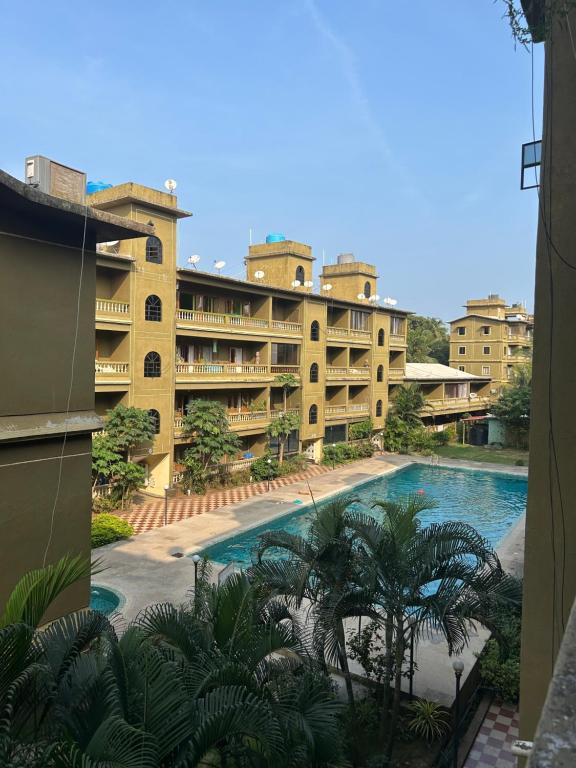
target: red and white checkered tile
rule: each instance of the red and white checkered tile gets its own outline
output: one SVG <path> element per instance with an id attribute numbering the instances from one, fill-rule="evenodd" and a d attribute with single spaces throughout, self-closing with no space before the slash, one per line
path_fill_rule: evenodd
<path id="1" fill-rule="evenodd" d="M 488 711 L 463 768 L 516 768 L 516 758 L 511 751 L 512 744 L 518 737 L 518 713 L 513 705 L 498 704 L 493 703 Z"/>
<path id="2" fill-rule="evenodd" d="M 304 472 L 270 481 L 269 487 L 267 482 L 255 483 L 234 488 L 210 491 L 205 496 L 184 496 L 168 499 L 168 524 L 174 523 L 193 516 L 213 511 L 224 506 L 244 501 L 254 496 L 265 493 L 269 490 L 277 490 L 297 482 L 309 479 L 330 471 L 328 467 L 320 465 L 315 465 L 310 467 Z M 139 504 L 134 504 L 130 511 L 117 514 L 127 520 L 134 528 L 136 534 L 151 530 L 164 525 L 164 499 L 160 499 L 152 501 L 146 501 Z"/>

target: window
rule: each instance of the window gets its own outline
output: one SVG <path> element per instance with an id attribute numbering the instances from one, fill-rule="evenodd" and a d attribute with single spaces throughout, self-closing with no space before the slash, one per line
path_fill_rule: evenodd
<path id="1" fill-rule="evenodd" d="M 320 326 L 318 321 L 314 320 L 311 324 L 310 335 L 310 339 L 313 341 L 319 341 L 320 335 Z"/>
<path id="2" fill-rule="evenodd" d="M 367 330 L 369 313 L 359 310 L 351 310 L 351 328 L 354 330 Z"/>
<path id="3" fill-rule="evenodd" d="M 394 335 L 404 335 L 404 330 L 403 317 L 393 316 L 390 321 L 391 325 L 390 329 L 390 333 Z"/>
<path id="4" fill-rule="evenodd" d="M 161 377 L 161 360 L 160 355 L 156 352 L 152 351 L 147 354 L 144 359 L 144 377 Z"/>
<path id="5" fill-rule="evenodd" d="M 319 367 L 317 363 L 312 363 L 311 367 L 310 368 L 310 375 L 309 379 L 311 383 L 317 383 L 319 379 Z"/>
<path id="6" fill-rule="evenodd" d="M 271 363 L 274 365 L 288 365 L 297 366 L 299 363 L 299 345 L 281 344 L 272 343 L 271 358 Z"/>
<path id="7" fill-rule="evenodd" d="M 162 317 L 162 303 L 160 298 L 156 295 L 149 295 L 145 301 L 145 321 L 161 321 Z"/>
<path id="8" fill-rule="evenodd" d="M 460 398 L 464 398 L 468 397 L 468 383 L 445 383 L 445 398 L 450 399 Z"/>
<path id="9" fill-rule="evenodd" d="M 151 236 L 147 238 L 146 245 L 146 261 L 152 263 L 161 264 L 163 260 L 163 249 L 161 240 L 155 236 Z"/>
<path id="10" fill-rule="evenodd" d="M 490 374 L 490 366 L 485 365 L 483 366 L 482 367 L 482 375 L 487 376 L 491 375 Z"/>
<path id="11" fill-rule="evenodd" d="M 459 346 L 458 349 L 458 354 L 461 355 L 465 355 L 466 353 L 466 347 L 464 346 Z"/>
<path id="12" fill-rule="evenodd" d="M 457 334 L 461 336 L 467 335 L 466 334 L 466 327 L 462 326 L 458 326 L 457 329 Z"/>
<path id="13" fill-rule="evenodd" d="M 490 335 L 491 333 L 491 327 L 489 326 L 482 326 L 481 333 L 482 331 L 482 335 Z"/>
<path id="14" fill-rule="evenodd" d="M 383 382 L 383 377 L 384 369 L 383 365 L 379 365 L 377 369 L 376 380 L 378 382 Z"/>
<path id="15" fill-rule="evenodd" d="M 318 418 L 318 409 L 317 405 L 313 404 L 314 405 L 310 406 L 309 413 L 309 424 L 317 424 Z"/>
<path id="16" fill-rule="evenodd" d="M 295 275 L 295 279 L 298 281 L 302 284 L 304 283 L 305 279 L 305 274 L 303 266 L 298 266 L 296 269 Z"/>
<path id="17" fill-rule="evenodd" d="M 379 399 L 376 403 L 376 417 L 381 417 L 382 415 L 383 408 L 383 404 L 381 399 Z"/>
<path id="18" fill-rule="evenodd" d="M 370 282 L 366 281 L 364 287 L 364 296 L 365 296 L 367 300 L 371 295 L 371 289 Z"/>
<path id="19" fill-rule="evenodd" d="M 465 372 L 466 369 L 464 365 L 459 365 L 458 368 L 458 370 Z"/>
<path id="20" fill-rule="evenodd" d="M 378 332 L 377 341 L 378 346 L 382 347 L 383 345 L 384 347 L 384 329 L 380 328 Z"/>
<path id="21" fill-rule="evenodd" d="M 483 353 L 484 355 L 488 355 L 491 354 L 491 347 L 489 346 L 484 346 L 483 349 Z"/>
<path id="22" fill-rule="evenodd" d="M 160 434 L 160 415 L 158 411 L 154 409 L 149 409 L 148 413 L 152 420 L 154 430 L 154 434 Z"/>

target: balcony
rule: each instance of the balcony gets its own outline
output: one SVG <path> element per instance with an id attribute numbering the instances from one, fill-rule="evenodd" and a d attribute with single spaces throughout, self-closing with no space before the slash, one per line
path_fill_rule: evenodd
<path id="1" fill-rule="evenodd" d="M 350 403 L 348 404 L 344 404 L 329 406 L 331 405 L 325 406 L 325 419 L 328 420 L 350 416 L 356 416 L 363 413 L 368 413 L 369 409 L 368 403 Z"/>
<path id="2" fill-rule="evenodd" d="M 300 369 L 300 365 L 292 365 L 272 364 L 270 367 L 271 373 L 275 375 L 277 374 L 288 373 L 299 376 Z"/>
<path id="3" fill-rule="evenodd" d="M 227 419 L 232 431 L 238 431 L 244 429 L 248 429 L 261 425 L 263 426 L 284 411 L 266 410 L 257 410 L 259 411 L 227 412 Z M 182 436 L 183 419 L 183 415 L 177 414 L 174 418 L 174 432 L 176 437 Z M 299 409 L 295 408 L 287 409 L 287 413 L 292 413 L 299 414 Z"/>
<path id="4" fill-rule="evenodd" d="M 224 329 L 228 328 L 232 330 L 237 329 L 251 331 L 257 333 L 270 330 L 285 334 L 302 334 L 302 323 L 290 322 L 253 317 L 220 313 L 214 313 L 196 310 L 177 309 L 177 320 L 183 324 L 198 328 L 209 326 Z"/>
<path id="5" fill-rule="evenodd" d="M 258 364 L 248 364 L 217 362 L 201 363 L 182 363 L 176 363 L 176 378 L 185 380 L 212 379 L 228 380 L 259 379 L 263 376 L 270 376 L 269 366 Z"/>
<path id="6" fill-rule="evenodd" d="M 328 338 L 346 339 L 358 341 L 359 340 L 369 342 L 371 341 L 371 331 L 363 330 L 350 329 L 342 327 L 328 326 L 326 332 Z"/>
<path id="7" fill-rule="evenodd" d="M 130 314 L 130 304 L 126 302 L 97 298 L 96 299 L 96 315 L 107 316 L 118 318 L 128 319 Z"/>
<path id="8" fill-rule="evenodd" d="M 328 366 L 326 368 L 326 379 L 330 380 L 346 378 L 359 379 L 370 379 L 370 371 L 369 367 L 350 367 Z"/>
<path id="9" fill-rule="evenodd" d="M 444 413 L 465 412 L 475 410 L 486 410 L 492 402 L 489 396 L 471 396 L 470 397 L 458 398 L 430 399 L 426 399 L 426 405 L 421 412 L 421 416 L 429 416 Z"/>
<path id="10" fill-rule="evenodd" d="M 398 348 L 396 347 L 405 348 L 407 345 L 407 339 L 405 335 L 398 334 L 394 334 L 390 333 L 389 342 L 390 347 Z"/>
<path id="11" fill-rule="evenodd" d="M 108 360 L 95 360 L 95 374 L 97 378 L 103 377 L 104 378 L 118 378 L 116 377 L 127 378 L 129 375 L 129 370 L 130 364 L 127 362 L 119 362 Z"/>
<path id="12" fill-rule="evenodd" d="M 388 379 L 394 381 L 399 381 L 403 380 L 404 376 L 404 368 L 388 368 Z"/>

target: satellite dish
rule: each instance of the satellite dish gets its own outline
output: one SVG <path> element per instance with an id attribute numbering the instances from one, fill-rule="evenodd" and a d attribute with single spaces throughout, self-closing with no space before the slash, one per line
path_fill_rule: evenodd
<path id="1" fill-rule="evenodd" d="M 292 281 L 291 286 L 294 288 L 296 288 L 300 286 L 301 285 L 301 281 L 296 279 Z"/>
<path id="2" fill-rule="evenodd" d="M 254 274 L 255 278 L 260 280 L 260 279 L 264 278 L 265 274 L 264 271 L 261 270 L 257 270 Z"/>
<path id="3" fill-rule="evenodd" d="M 194 254 L 189 257 L 187 261 L 190 265 L 195 267 L 196 269 L 196 265 L 200 262 L 200 256 L 196 254 Z"/>
<path id="4" fill-rule="evenodd" d="M 114 247 L 118 245 L 120 241 L 118 240 L 113 240 L 115 241 L 110 241 L 103 243 L 104 246 L 110 248 Z"/>
<path id="5" fill-rule="evenodd" d="M 177 187 L 177 182 L 173 179 L 167 179 L 164 183 L 165 188 L 172 194 Z"/>
<path id="6" fill-rule="evenodd" d="M 322 290 L 329 291 L 332 289 L 332 285 L 329 283 L 327 283 L 322 285 Z"/>
<path id="7" fill-rule="evenodd" d="M 394 306 L 398 303 L 397 300 L 390 297 L 387 297 L 383 299 L 383 301 L 384 303 L 390 306 Z"/>
<path id="8" fill-rule="evenodd" d="M 217 270 L 219 274 L 224 267 L 225 267 L 226 263 L 224 260 L 216 260 L 218 261 L 214 261 L 214 266 L 216 270 Z"/>
<path id="9" fill-rule="evenodd" d="M 313 281 L 312 281 L 309 280 L 304 282 L 304 287 L 308 288 L 312 288 L 313 286 Z"/>
<path id="10" fill-rule="evenodd" d="M 365 300 L 366 298 L 365 294 L 364 293 L 360 293 L 357 295 L 357 299 L 361 301 Z"/>

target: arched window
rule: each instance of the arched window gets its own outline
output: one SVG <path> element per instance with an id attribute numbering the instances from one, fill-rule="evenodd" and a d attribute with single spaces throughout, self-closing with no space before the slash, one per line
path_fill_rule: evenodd
<path id="1" fill-rule="evenodd" d="M 152 420 L 154 430 L 154 434 L 160 434 L 160 415 L 158 411 L 154 409 L 149 409 L 148 413 Z"/>
<path id="2" fill-rule="evenodd" d="M 298 281 L 302 284 L 304 283 L 305 279 L 305 274 L 303 266 L 298 266 L 296 269 L 295 275 L 295 279 Z"/>
<path id="3" fill-rule="evenodd" d="M 364 287 L 364 295 L 367 300 L 371 295 L 371 286 L 369 281 L 366 281 Z"/>
<path id="4" fill-rule="evenodd" d="M 311 324 L 310 335 L 310 339 L 313 341 L 319 341 L 320 337 L 320 326 L 318 321 L 314 320 Z"/>
<path id="5" fill-rule="evenodd" d="M 376 404 L 376 417 L 380 417 L 382 416 L 383 406 L 382 400 L 378 400 Z"/>
<path id="6" fill-rule="evenodd" d="M 310 406 L 309 413 L 309 424 L 317 424 L 318 418 L 318 409 L 317 405 L 313 404 L 314 405 Z"/>
<path id="7" fill-rule="evenodd" d="M 163 259 L 163 249 L 161 240 L 155 236 L 148 236 L 146 243 L 146 261 L 152 263 L 161 264 Z"/>
<path id="8" fill-rule="evenodd" d="M 383 379 L 384 369 L 383 365 L 379 365 L 377 368 L 377 372 L 376 379 L 377 382 L 383 382 Z"/>
<path id="9" fill-rule="evenodd" d="M 161 377 L 161 357 L 157 352 L 153 351 L 146 354 L 144 361 L 144 377 Z"/>
<path id="10" fill-rule="evenodd" d="M 162 317 L 162 303 L 160 298 L 156 295 L 149 295 L 145 301 L 145 320 L 150 321 L 161 321 Z"/>
<path id="11" fill-rule="evenodd" d="M 314 362 L 310 367 L 310 382 L 313 383 L 317 383 L 319 379 L 319 368 L 318 364 Z"/>
<path id="12" fill-rule="evenodd" d="M 384 346 L 384 331 L 381 327 L 378 332 L 377 341 L 378 346 Z"/>

